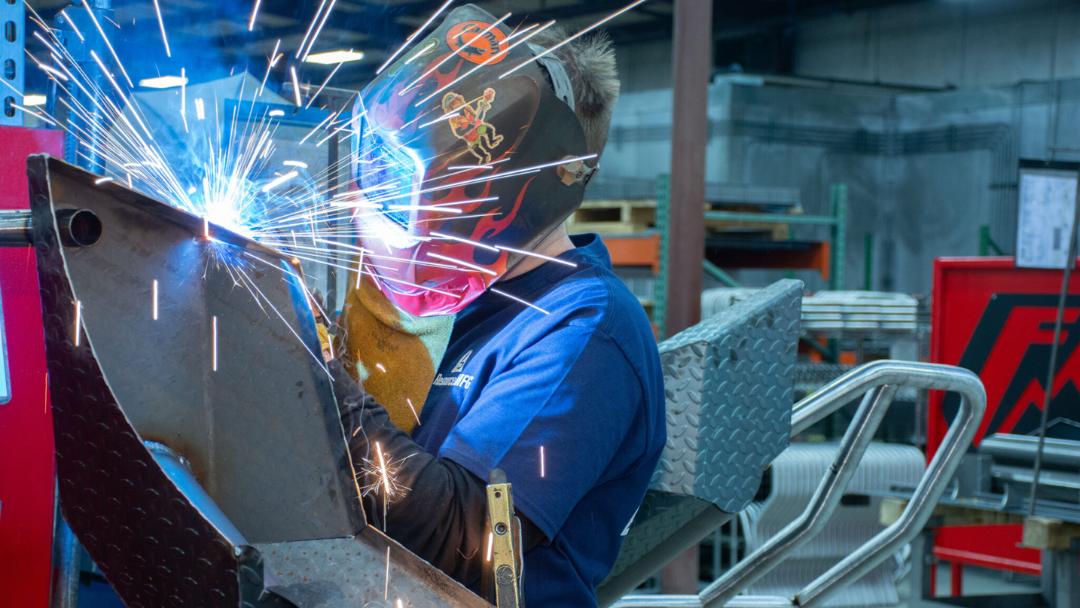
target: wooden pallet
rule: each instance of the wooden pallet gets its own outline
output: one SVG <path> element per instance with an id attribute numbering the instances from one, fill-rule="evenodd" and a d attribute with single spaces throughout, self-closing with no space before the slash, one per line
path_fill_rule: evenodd
<path id="1" fill-rule="evenodd" d="M 656 226 L 656 201 L 646 199 L 633 199 L 631 200 L 589 200 L 584 202 L 567 221 L 567 229 L 572 233 L 593 232 L 605 234 L 630 234 L 642 232 Z M 774 240 L 787 240 L 789 236 L 789 225 L 766 222 L 736 222 L 717 220 L 703 220 L 709 232 L 730 235 L 743 235 L 750 233 Z M 725 206 L 725 210 L 746 211 L 744 209 Z M 710 209 L 710 205 L 704 205 L 703 211 Z"/>
<path id="2" fill-rule="evenodd" d="M 639 199 L 637 200 L 587 200 L 580 206 L 568 220 L 567 225 L 572 232 L 594 232 L 610 234 L 620 234 L 641 232 L 655 226 L 656 200 Z"/>
<path id="3" fill-rule="evenodd" d="M 706 220 L 705 223 L 708 230 L 713 233 L 724 235 L 738 236 L 745 235 L 760 236 L 774 241 L 790 239 L 790 230 L 788 224 L 768 222 Z M 724 205 L 711 207 L 720 210 L 742 212 L 758 212 L 761 208 L 752 206 L 742 206 L 726 204 Z"/>

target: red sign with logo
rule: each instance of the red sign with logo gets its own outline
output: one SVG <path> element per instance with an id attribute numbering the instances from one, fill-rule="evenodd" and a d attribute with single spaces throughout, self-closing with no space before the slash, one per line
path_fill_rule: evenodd
<path id="1" fill-rule="evenodd" d="M 974 441 L 975 448 L 984 437 L 997 433 L 1029 434 L 1037 431 L 1041 414 L 1054 324 L 1063 271 L 1015 268 L 1013 258 L 948 258 L 935 260 L 932 312 L 931 361 L 962 366 L 979 374 L 987 391 L 987 411 Z M 1074 273 L 1070 282 L 1049 411 L 1050 436 L 1076 439 L 1080 420 L 1080 332 L 1080 273 Z M 940 534 L 934 552 L 942 559 L 1030 573 L 1038 572 L 1039 552 L 1018 547 L 1015 541 L 1019 526 L 965 526 L 965 534 Z M 927 440 L 927 457 L 934 455 L 948 427 L 947 421 L 956 410 L 958 397 L 933 393 L 930 400 Z"/>
<path id="2" fill-rule="evenodd" d="M 44 608 L 49 605 L 54 504 L 54 466 L 52 421 L 47 399 L 44 337 L 34 249 L 28 247 L 0 248 L 0 302 L 3 339 L 0 343 L 0 374 L 9 373 L 9 397 L 0 400 L 0 565 L 0 605 L 33 608 Z M 26 156 L 43 152 L 62 157 L 64 136 L 61 131 L 2 127 L 0 131 L 0 179 L 0 209 L 25 209 L 29 207 Z"/>

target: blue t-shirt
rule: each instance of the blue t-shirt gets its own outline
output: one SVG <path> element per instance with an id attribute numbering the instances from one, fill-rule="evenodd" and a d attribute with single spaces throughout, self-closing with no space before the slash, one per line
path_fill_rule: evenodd
<path id="1" fill-rule="evenodd" d="M 501 468 L 513 485 L 514 505 L 550 539 L 525 554 L 524 591 L 526 605 L 535 607 L 596 605 L 595 588 L 608 574 L 616 558 L 626 529 L 642 500 L 666 439 L 663 382 L 657 347 L 649 323 L 639 302 L 613 273 L 607 251 L 597 235 L 574 236 L 575 249 L 558 256 L 577 267 L 549 262 L 519 277 L 495 284 L 495 288 L 547 311 L 542 312 L 490 290 L 458 315 L 448 348 L 427 399 L 414 439 L 429 452 L 456 462 L 486 482 L 491 470 Z"/>

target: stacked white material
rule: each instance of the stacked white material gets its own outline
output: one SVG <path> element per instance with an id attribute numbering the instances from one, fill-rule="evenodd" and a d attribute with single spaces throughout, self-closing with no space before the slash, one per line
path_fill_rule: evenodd
<path id="1" fill-rule="evenodd" d="M 917 329 L 917 300 L 908 294 L 862 291 L 824 291 L 803 299 L 802 322 L 804 329 L 820 331 L 868 331 L 914 333 Z"/>
<path id="2" fill-rule="evenodd" d="M 914 333 L 917 327 L 918 302 L 915 298 L 907 294 L 863 291 L 824 291 L 804 297 L 802 307 L 802 329 L 813 331 Z M 702 295 L 702 317 L 706 318 L 746 298 L 756 290 L 745 288 L 717 288 L 706 290 Z"/>

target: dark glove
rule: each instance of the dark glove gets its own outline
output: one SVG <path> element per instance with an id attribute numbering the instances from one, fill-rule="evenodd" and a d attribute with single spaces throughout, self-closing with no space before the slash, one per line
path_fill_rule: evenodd
<path id="1" fill-rule="evenodd" d="M 488 531 L 486 483 L 455 462 L 431 455 L 395 426 L 384 408 L 363 391 L 336 360 L 329 367 L 334 380 L 334 389 L 354 466 L 359 470 L 361 487 L 371 488 L 363 500 L 368 521 L 418 555 L 465 585 L 475 590 L 490 565 L 484 561 Z M 397 490 L 387 498 L 378 470 L 377 441 L 387 461 Z M 521 515 L 523 544 L 526 551 L 544 540 L 543 534 L 530 522 Z"/>

